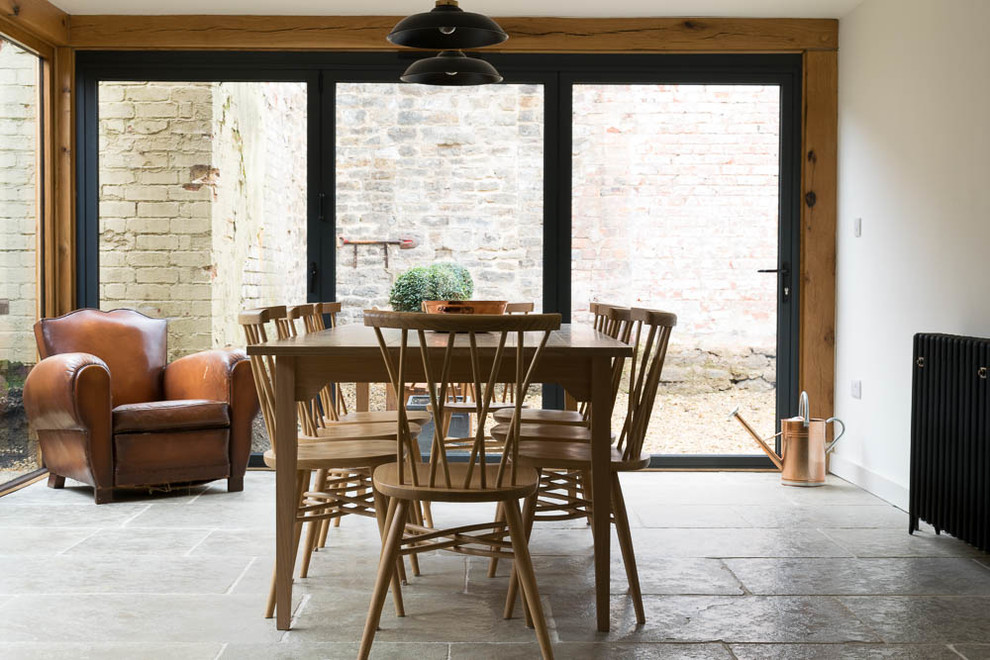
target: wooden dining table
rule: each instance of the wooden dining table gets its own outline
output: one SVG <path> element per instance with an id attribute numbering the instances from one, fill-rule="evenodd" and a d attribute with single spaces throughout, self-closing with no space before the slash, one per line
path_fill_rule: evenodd
<path id="1" fill-rule="evenodd" d="M 388 381 L 387 370 L 373 329 L 362 325 L 347 325 L 310 334 L 248 346 L 248 355 L 273 356 L 275 360 L 275 437 L 272 442 L 277 456 L 276 479 L 276 623 L 279 630 L 288 630 L 291 624 L 294 522 L 296 518 L 296 477 L 298 444 L 297 401 L 310 401 L 326 383 L 372 383 Z M 591 402 L 592 487 L 591 491 L 597 626 L 604 633 L 609 630 L 610 558 L 610 460 L 612 400 L 611 387 L 611 365 L 614 358 L 632 356 L 632 348 L 588 326 L 565 324 L 552 334 L 534 371 L 532 382 L 560 384 L 575 400 Z M 471 381 L 466 334 L 455 341 L 464 343 L 463 360 L 453 356 L 450 378 L 455 382 Z M 497 341 L 494 336 L 477 335 L 482 358 L 494 359 Z M 442 354 L 448 335 L 427 332 L 427 342 L 435 342 L 438 355 Z M 422 365 L 410 360 L 406 367 L 409 381 L 421 377 Z M 385 332 L 398 360 L 398 331 L 392 336 Z M 510 383 L 515 375 L 506 367 L 503 380 Z"/>

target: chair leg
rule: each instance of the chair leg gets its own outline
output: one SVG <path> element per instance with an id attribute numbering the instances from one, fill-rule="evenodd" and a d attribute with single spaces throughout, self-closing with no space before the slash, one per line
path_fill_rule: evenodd
<path id="1" fill-rule="evenodd" d="M 520 514 L 517 502 L 513 500 L 505 503 L 504 509 L 512 541 L 514 572 L 518 574 L 524 597 L 533 618 L 534 625 L 542 656 L 545 660 L 553 658 L 553 653 L 531 560 L 524 526 Z"/>
<path id="2" fill-rule="evenodd" d="M 407 507 L 407 518 L 414 524 L 422 526 L 423 524 L 422 513 L 419 502 L 414 502 L 411 506 Z M 420 567 L 417 554 L 410 554 L 409 557 L 412 574 L 417 577 L 421 576 Z"/>
<path id="3" fill-rule="evenodd" d="M 300 569 L 300 578 L 304 578 L 308 577 L 308 572 L 313 554 L 317 548 L 318 538 L 326 519 L 309 522 L 303 557 Z M 315 482 L 312 485 L 312 489 L 316 492 L 324 491 L 326 489 L 327 475 L 327 469 L 321 469 L 316 472 Z M 333 508 L 327 501 L 327 505 L 323 510 Z"/>
<path id="4" fill-rule="evenodd" d="M 233 476 L 227 479 L 227 486 L 228 492 L 240 492 L 244 490 L 244 476 L 243 475 L 235 477 Z"/>
<path id="5" fill-rule="evenodd" d="M 360 647 L 358 656 L 359 660 L 366 660 L 369 656 L 379 623 L 384 602 L 396 563 L 400 556 L 409 502 L 393 498 L 389 504 L 389 509 L 387 518 L 388 530 L 382 549 L 377 576 Z"/>
<path id="6" fill-rule="evenodd" d="M 401 555 L 396 559 L 396 570 L 391 579 L 391 585 L 395 610 L 397 617 L 404 617 L 404 606 L 401 589 L 401 584 L 404 579 L 404 564 Z M 374 493 L 376 518 L 379 528 L 381 538 L 384 546 L 386 532 L 386 511 L 389 505 L 383 495 L 375 491 Z"/>
<path id="7" fill-rule="evenodd" d="M 633 546 L 627 514 L 619 480 L 618 473 L 613 472 L 611 479 L 611 501 L 616 529 L 628 581 L 630 594 L 633 601 L 638 625 L 643 625 L 646 621 Z"/>
<path id="8" fill-rule="evenodd" d="M 113 503 L 113 489 L 110 487 L 94 487 L 94 498 L 96 504 Z"/>
<path id="9" fill-rule="evenodd" d="M 512 568 L 504 612 L 504 618 L 508 619 L 512 617 L 516 598 L 518 591 L 518 577 L 515 562 Z M 538 505 L 539 491 L 526 500 L 526 507 L 523 518 L 524 528 L 527 541 L 527 548 L 535 519 L 535 513 Z M 527 627 L 532 627 L 533 624 L 531 615 L 524 598 L 523 603 L 524 614 Z"/>
<path id="10" fill-rule="evenodd" d="M 55 489 L 59 489 L 64 488 L 65 481 L 65 477 L 54 473 L 49 473 L 47 484 L 49 488 Z"/>
<path id="11" fill-rule="evenodd" d="M 487 576 L 493 579 L 496 575 L 499 559 L 494 556 L 490 558 L 489 568 Z M 497 506 L 495 518 L 496 523 L 504 521 L 503 505 L 500 501 Z"/>

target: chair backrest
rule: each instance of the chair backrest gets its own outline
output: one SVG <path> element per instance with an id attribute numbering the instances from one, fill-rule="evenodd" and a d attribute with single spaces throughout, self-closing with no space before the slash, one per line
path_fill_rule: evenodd
<path id="1" fill-rule="evenodd" d="M 324 316 L 329 316 L 331 329 L 336 327 L 336 315 L 341 309 L 341 304 L 336 302 L 314 303 L 286 307 L 286 318 L 277 322 L 280 338 L 295 336 L 300 332 L 297 323 L 301 323 L 303 333 L 308 334 L 327 329 Z M 316 398 L 308 404 L 300 404 L 300 419 L 304 432 L 313 436 L 318 428 L 327 427 L 327 421 L 338 421 L 340 416 L 348 411 L 342 396 L 339 384 L 327 383 Z M 305 415 L 303 406 L 307 406 Z"/>
<path id="2" fill-rule="evenodd" d="M 272 443 L 273 453 L 275 446 L 275 397 L 274 393 L 275 359 L 270 355 L 251 355 L 250 360 L 255 383 L 265 425 Z M 260 344 L 275 338 L 271 331 L 274 327 L 277 319 L 287 318 L 286 306 L 275 306 L 243 311 L 238 315 L 238 322 L 243 328 L 248 346 Z"/>
<path id="3" fill-rule="evenodd" d="M 631 309 L 632 325 L 630 339 L 634 348 L 629 377 L 629 397 L 626 415 L 617 445 L 625 460 L 633 460 L 640 456 L 652 413 L 671 332 L 677 321 L 676 315 L 664 311 L 636 308 Z"/>
<path id="4" fill-rule="evenodd" d="M 510 302 L 506 304 L 505 313 L 508 314 L 527 314 L 533 312 L 535 308 L 535 304 L 532 302 Z"/>
<path id="5" fill-rule="evenodd" d="M 430 457 L 429 484 L 419 484 L 416 470 L 406 470 L 406 460 L 419 459 L 416 441 L 410 431 L 404 400 L 399 405 L 397 451 L 398 475 L 400 482 L 439 488 L 470 488 L 475 470 L 480 473 L 478 487 L 484 489 L 503 485 L 506 479 L 516 485 L 518 463 L 518 442 L 523 396 L 532 379 L 534 366 L 538 363 L 552 331 L 560 327 L 560 314 L 496 315 L 442 315 L 366 310 L 363 323 L 374 328 L 391 383 L 397 392 L 402 392 L 407 382 L 413 381 L 426 383 L 435 420 L 442 419 L 450 382 L 467 380 L 474 386 L 477 419 L 486 420 L 493 399 L 496 385 L 510 379 L 515 389 L 515 411 L 494 484 L 488 483 L 486 465 L 484 424 L 478 423 L 469 456 L 465 482 L 457 484 L 451 482 L 447 452 L 439 423 L 435 424 Z M 416 343 L 409 342 L 410 333 L 416 337 Z M 385 329 L 392 330 L 386 338 Z"/>
<path id="6" fill-rule="evenodd" d="M 39 320 L 34 327 L 39 353 L 42 358 L 61 353 L 80 352 L 92 354 L 106 362 L 111 374 L 112 406 L 161 400 L 163 393 L 163 374 L 167 358 L 167 324 L 165 320 L 150 318 L 134 310 L 120 309 L 106 312 L 95 309 L 81 309 L 59 317 Z"/>

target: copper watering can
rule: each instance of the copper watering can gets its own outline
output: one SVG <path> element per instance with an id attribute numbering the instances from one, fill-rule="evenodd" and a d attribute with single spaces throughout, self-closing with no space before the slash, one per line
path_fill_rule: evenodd
<path id="1" fill-rule="evenodd" d="M 781 420 L 781 432 L 764 440 L 753 429 L 739 413 L 737 408 L 730 413 L 730 417 L 736 418 L 756 441 L 781 472 L 781 481 L 783 485 L 812 487 L 824 485 L 826 472 L 826 455 L 831 452 L 845 431 L 845 424 L 839 419 L 833 416 L 826 420 L 811 418 L 807 392 L 801 392 L 798 416 Z M 835 422 L 842 428 L 832 442 L 826 444 L 826 425 Z M 780 456 L 767 442 L 773 440 L 778 436 L 782 436 Z"/>

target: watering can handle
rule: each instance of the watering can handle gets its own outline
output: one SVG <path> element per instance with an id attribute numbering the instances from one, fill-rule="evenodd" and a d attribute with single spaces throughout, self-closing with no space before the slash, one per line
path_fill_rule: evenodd
<path id="1" fill-rule="evenodd" d="M 803 418 L 803 425 L 805 428 L 809 428 L 811 417 L 809 399 L 806 391 L 802 391 L 800 395 L 798 415 Z"/>
<path id="2" fill-rule="evenodd" d="M 845 425 L 839 418 L 835 417 L 831 417 L 826 420 L 826 424 L 831 423 L 837 423 L 841 428 L 840 432 L 836 435 L 833 441 L 827 445 L 826 450 L 826 454 L 832 451 L 839 440 L 843 436 L 845 432 Z"/>

